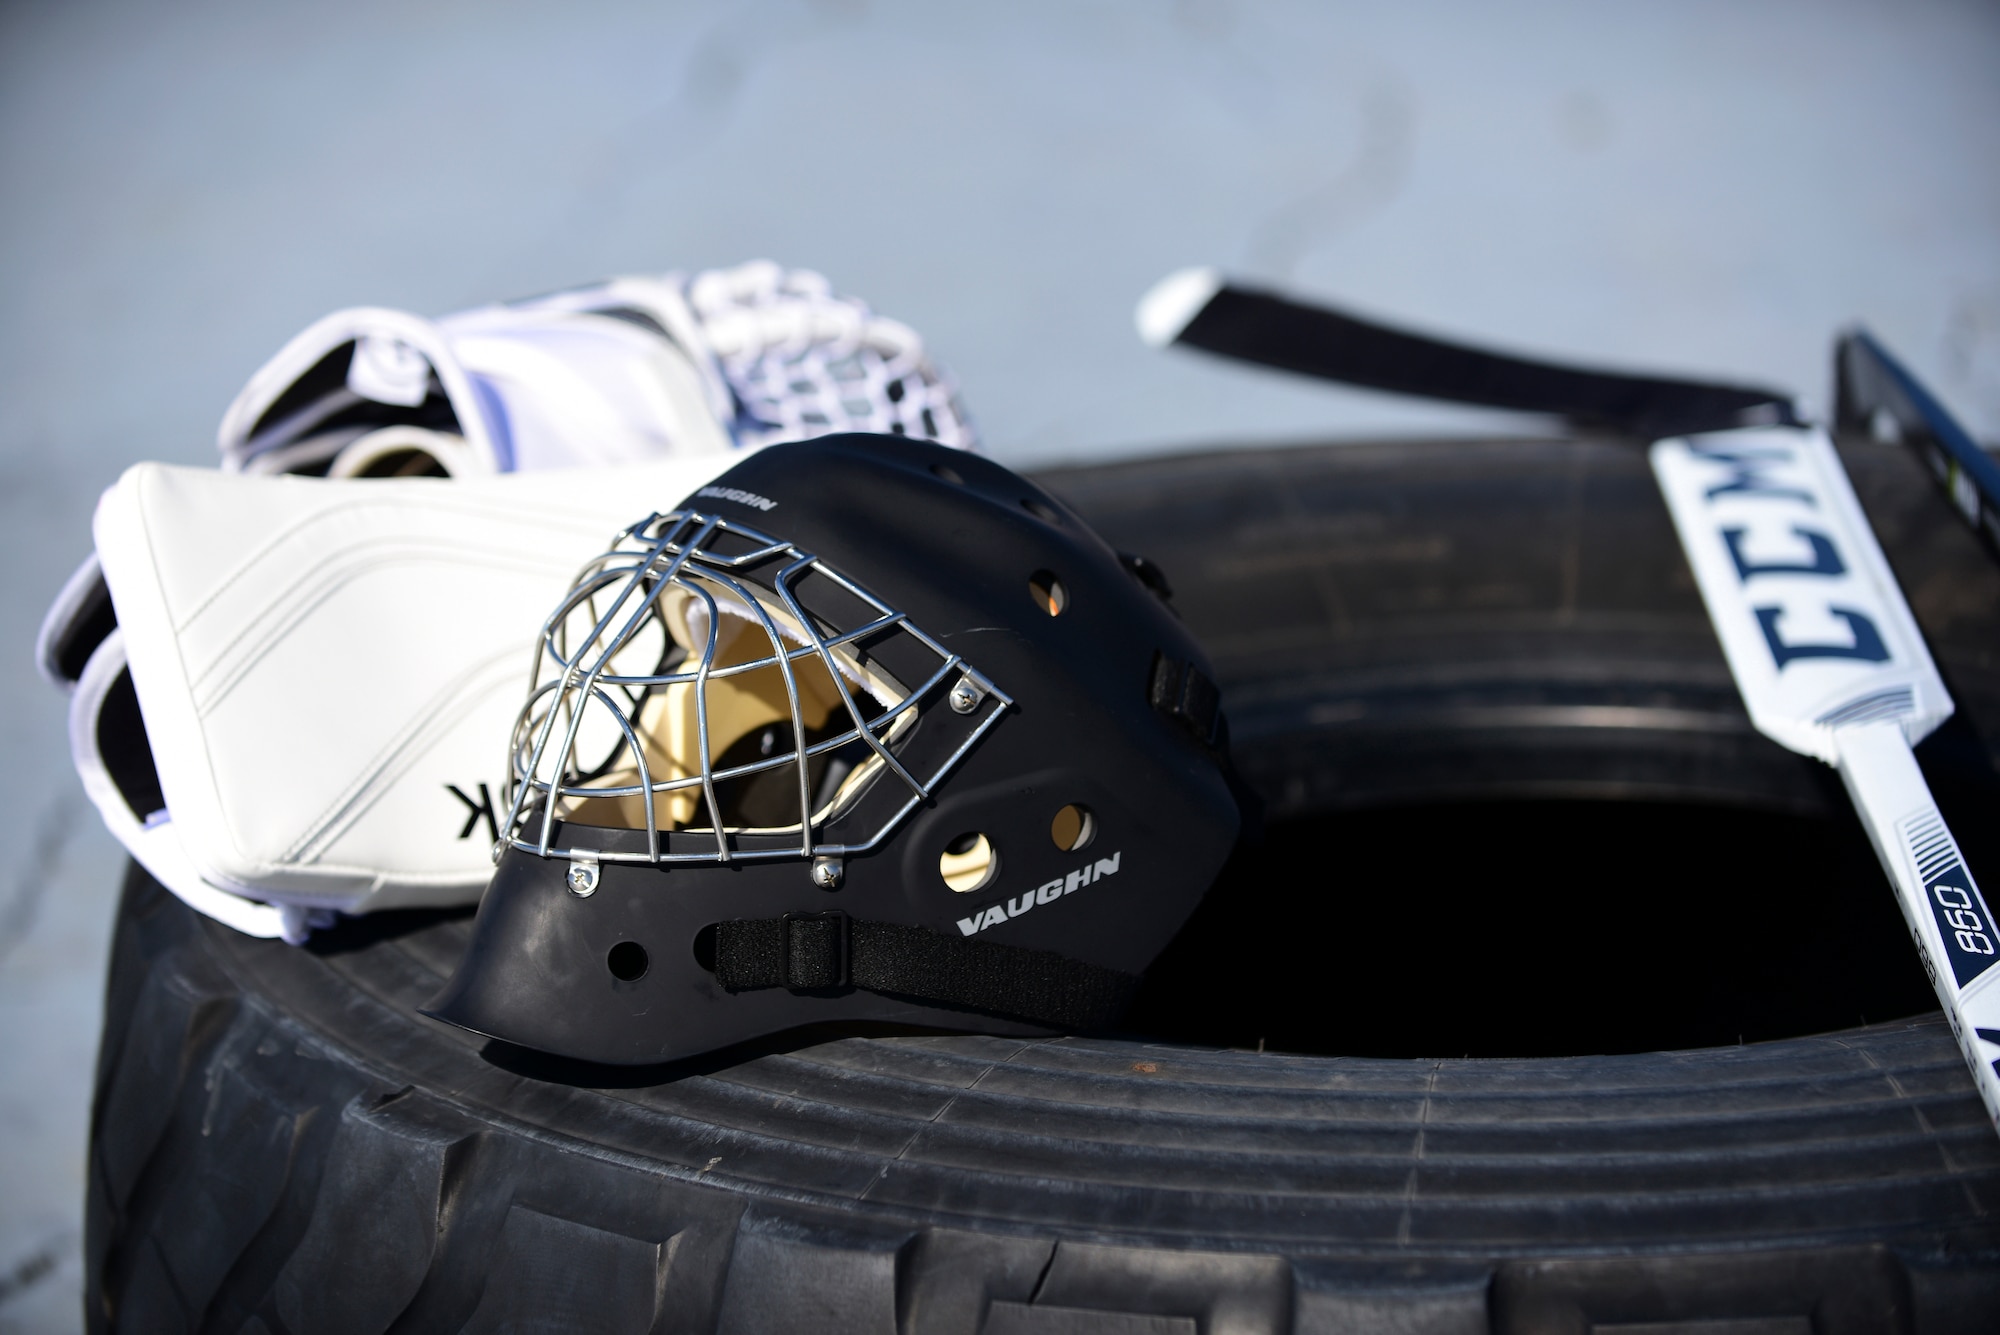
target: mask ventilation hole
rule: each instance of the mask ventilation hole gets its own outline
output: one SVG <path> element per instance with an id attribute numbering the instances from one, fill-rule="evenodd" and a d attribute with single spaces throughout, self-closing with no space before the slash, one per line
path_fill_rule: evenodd
<path id="1" fill-rule="evenodd" d="M 1034 573 L 1029 579 L 1029 593 L 1037 607 L 1052 617 L 1060 616 L 1068 607 L 1069 599 L 1066 588 L 1052 571 L 1041 570 Z"/>
<path id="2" fill-rule="evenodd" d="M 959 486 L 966 485 L 963 476 L 956 470 L 948 465 L 940 463 L 931 466 L 931 470 L 934 475 L 948 483 Z"/>
<path id="3" fill-rule="evenodd" d="M 984 833 L 961 834 L 949 843 L 939 860 L 939 870 L 946 885 L 955 892 L 968 893 L 976 891 L 991 883 L 999 871 L 1000 861 L 997 851 Z"/>
<path id="4" fill-rule="evenodd" d="M 1096 832 L 1094 815 L 1089 808 L 1080 804 L 1068 804 L 1057 812 L 1050 827 L 1051 838 L 1057 847 L 1066 852 L 1080 851 L 1091 842 Z"/>
<path id="5" fill-rule="evenodd" d="M 1020 503 L 1025 510 L 1047 523 L 1055 524 L 1059 522 L 1060 517 L 1057 511 L 1045 502 L 1031 498 L 1024 498 Z"/>
<path id="6" fill-rule="evenodd" d="M 634 982 L 645 975 L 649 966 L 649 956 L 644 947 L 633 941 L 621 941 L 613 946 L 607 954 L 607 966 L 613 977 L 623 982 Z"/>

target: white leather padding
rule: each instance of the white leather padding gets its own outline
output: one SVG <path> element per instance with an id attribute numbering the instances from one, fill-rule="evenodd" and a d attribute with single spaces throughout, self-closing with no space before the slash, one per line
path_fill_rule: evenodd
<path id="1" fill-rule="evenodd" d="M 740 456 L 715 454 L 634 466 L 463 479 L 343 480 L 236 474 L 144 463 L 129 470 L 99 503 L 94 532 L 178 846 L 206 885 L 272 904 L 347 911 L 474 902 L 491 873 L 492 830 L 451 787 L 478 803 L 484 790 L 498 807 L 511 724 L 527 693 L 537 631 L 582 564 L 651 510 L 668 510 Z"/>
<path id="2" fill-rule="evenodd" d="M 218 434 L 225 470 L 269 473 L 312 468 L 352 448 L 368 427 L 338 424 L 349 410 L 370 403 L 416 412 L 434 380 L 457 425 L 446 450 L 434 451 L 454 476 L 631 463 L 732 451 L 737 444 L 726 425 L 734 411 L 725 386 L 699 341 L 681 341 L 659 329 L 698 328 L 669 284 L 630 279 L 580 293 L 651 322 L 650 327 L 556 299 L 474 309 L 436 321 L 384 308 L 353 308 L 332 313 L 302 331 L 252 376 L 225 414 Z M 343 348 L 350 350 L 345 385 L 320 384 L 305 402 L 293 402 L 301 382 Z M 291 404 L 279 420 L 265 421 L 281 403 Z M 336 470 L 358 473 L 365 456 Z M 415 418 L 391 425 L 419 427 Z"/>
<path id="3" fill-rule="evenodd" d="M 451 316 L 438 323 L 473 383 L 481 389 L 484 410 L 501 423 L 505 442 L 503 472 L 613 465 L 734 450 L 735 444 L 723 422 L 712 414 L 701 372 L 684 349 L 648 330 L 599 315 L 558 310 L 493 307 Z"/>

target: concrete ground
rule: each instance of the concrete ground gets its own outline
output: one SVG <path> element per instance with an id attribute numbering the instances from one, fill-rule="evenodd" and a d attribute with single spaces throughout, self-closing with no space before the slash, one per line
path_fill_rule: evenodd
<path id="1" fill-rule="evenodd" d="M 0 890 L 0 1332 L 77 1329 L 83 1152 L 106 932 L 120 860 L 68 770 L 61 699 L 35 677 L 27 654 L 42 608 L 87 547 L 93 498 L 133 460 L 210 461 L 219 413 L 248 374 L 287 337 L 329 309 L 365 302 L 435 313 L 605 275 L 770 256 L 816 269 L 922 331 L 958 376 L 995 456 L 1022 465 L 1226 441 L 1475 426 L 1492 420 L 1145 350 L 1131 332 L 1133 299 L 1167 269 L 1198 262 L 1299 286 L 1396 319 L 1548 352 L 1787 384 L 1824 406 L 1831 335 L 1851 320 L 1870 324 L 1990 440 L 2000 427 L 2000 8 L 1935 0 L 1358 5 L 1197 0 L 1151 7 L 1069 0 L 982 6 L 840 0 L 656 5 L 456 3 L 12 3 L 0 14 L 0 674 L 15 706 L 0 719 L 0 788 L 17 848 Z"/>

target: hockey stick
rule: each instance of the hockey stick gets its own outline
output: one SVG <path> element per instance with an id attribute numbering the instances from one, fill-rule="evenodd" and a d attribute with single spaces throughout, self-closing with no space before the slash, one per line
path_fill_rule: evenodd
<path id="1" fill-rule="evenodd" d="M 1855 329 L 1842 337 L 1836 351 L 1836 420 L 1842 427 L 1875 428 L 1884 418 L 1894 434 L 1917 451 L 1960 514 L 1985 541 L 1989 554 L 2000 561 L 2000 468 L 1945 409 L 1896 359 L 1864 330 Z"/>
<path id="2" fill-rule="evenodd" d="M 1209 270 L 1173 274 L 1142 298 L 1137 315 L 1142 336 L 1159 347 L 1176 343 L 1357 385 L 1466 403 L 1550 413 L 1651 438 L 1650 461 L 1753 726 L 1786 747 L 1836 767 L 1866 828 L 1992 1120 L 2000 1120 L 2000 934 L 1910 750 L 1954 711 L 1952 702 L 1826 432 L 1799 420 L 1785 395 L 1769 391 L 1551 366 L 1398 331 L 1273 295 L 1228 286 Z M 1893 361 L 1869 361 L 1913 406 L 1931 402 Z M 1880 354 L 1871 341 L 1856 356 Z"/>

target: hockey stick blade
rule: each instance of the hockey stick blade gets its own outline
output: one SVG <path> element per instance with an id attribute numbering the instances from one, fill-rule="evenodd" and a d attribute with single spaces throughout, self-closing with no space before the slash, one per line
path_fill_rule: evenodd
<path id="1" fill-rule="evenodd" d="M 1140 301 L 1136 317 L 1142 337 L 1155 346 L 1179 345 L 1242 361 L 1372 389 L 1493 408 L 1558 415 L 1581 427 L 1616 431 L 1649 440 L 1671 435 L 1755 425 L 1792 425 L 1798 422 L 1789 393 L 1756 387 L 1724 385 L 1566 366 L 1498 353 L 1396 329 L 1330 308 L 1228 282 L 1214 269 L 1188 269 L 1163 278 Z"/>
<path id="2" fill-rule="evenodd" d="M 1778 427 L 1727 431 L 1655 442 L 1650 460 L 1716 633 L 1755 727 L 1781 744 L 1837 767 L 1883 867 L 1991 1118 L 2000 1121 L 2000 931 L 1936 805 L 1910 749 L 1954 711 L 1952 702 L 1827 434 L 1822 429 Z"/>

